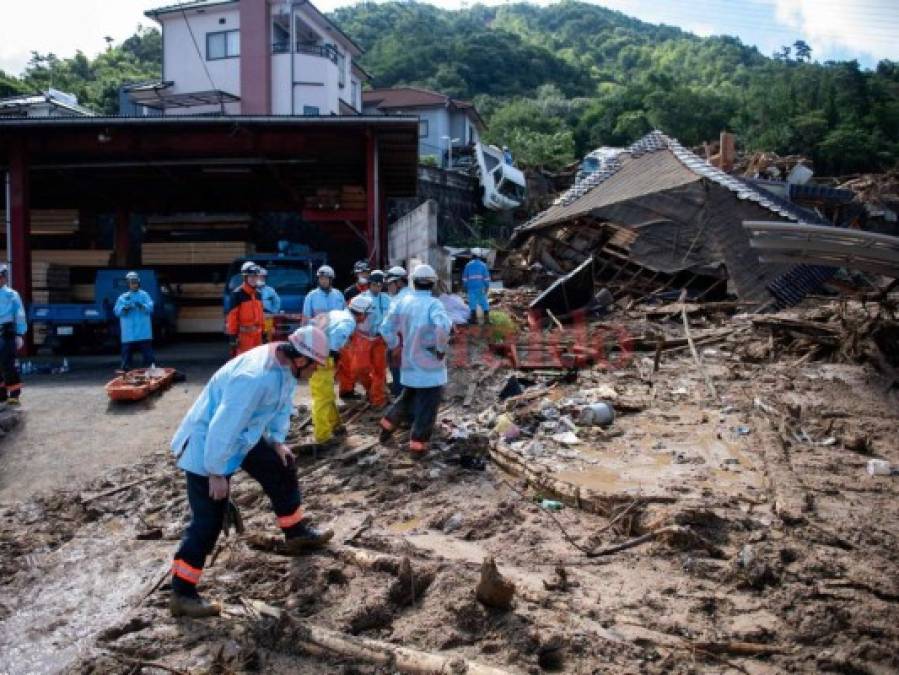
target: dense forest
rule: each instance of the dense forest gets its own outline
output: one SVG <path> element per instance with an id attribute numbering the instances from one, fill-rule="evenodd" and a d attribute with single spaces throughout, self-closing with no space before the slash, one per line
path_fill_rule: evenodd
<path id="1" fill-rule="evenodd" d="M 367 51 L 361 63 L 373 76 L 372 86 L 418 85 L 475 101 L 488 123 L 487 139 L 509 145 L 520 161 L 532 165 L 560 167 L 599 145 L 623 145 L 658 127 L 689 145 L 715 138 L 723 128 L 736 132 L 742 147 L 811 157 L 820 173 L 840 174 L 893 167 L 899 158 L 899 62 L 881 61 L 874 70 L 862 70 L 856 61 L 817 63 L 808 45 L 799 40 L 769 57 L 731 37 L 700 38 L 675 28 L 648 24 L 593 4 L 567 0 L 548 7 L 518 4 L 449 11 L 418 2 L 362 3 L 335 11 L 332 18 Z M 140 28 L 135 35 L 91 60 L 80 53 L 71 58 L 35 54 L 21 78 L 0 74 L 0 95 L 54 87 L 75 93 L 84 104 L 107 113 L 115 113 L 118 84 L 159 76 L 160 40 L 156 30 Z"/>

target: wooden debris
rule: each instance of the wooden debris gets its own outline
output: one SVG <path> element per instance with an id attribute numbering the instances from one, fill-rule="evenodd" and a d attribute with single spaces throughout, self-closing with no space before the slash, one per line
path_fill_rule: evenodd
<path id="1" fill-rule="evenodd" d="M 491 556 L 483 560 L 480 579 L 476 589 L 476 597 L 482 604 L 498 609 L 509 609 L 516 590 L 515 584 L 504 578 L 497 568 L 495 561 Z"/>

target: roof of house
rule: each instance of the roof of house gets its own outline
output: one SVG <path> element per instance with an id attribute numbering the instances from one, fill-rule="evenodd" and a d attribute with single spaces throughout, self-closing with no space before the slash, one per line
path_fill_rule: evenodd
<path id="1" fill-rule="evenodd" d="M 453 98 L 441 93 L 422 88 L 405 86 L 401 87 L 374 89 L 363 92 L 363 105 L 373 106 L 380 110 L 403 109 L 423 107 L 450 107 L 465 111 L 470 111 L 481 125 L 486 126 L 483 120 L 472 102 Z"/>
<path id="2" fill-rule="evenodd" d="M 240 0 L 185 0 L 187 1 L 168 5 L 144 11 L 145 16 L 158 20 L 159 15 L 190 10 L 204 9 L 208 7 L 222 5 L 235 4 Z M 307 0 L 302 6 L 309 11 L 328 28 L 332 28 L 345 40 L 350 44 L 357 55 L 364 53 L 363 49 L 315 6 Z"/>
<path id="3" fill-rule="evenodd" d="M 78 104 L 76 96 L 52 89 L 35 94 L 26 94 L 3 98 L 0 98 L 0 112 L 7 114 L 29 107 L 46 103 L 65 110 L 73 114 L 83 116 L 92 116 L 96 114 L 91 110 Z"/>
<path id="4" fill-rule="evenodd" d="M 797 206 L 743 180 L 727 174 L 685 148 L 676 140 L 658 131 L 653 131 L 620 153 L 605 164 L 604 168 L 579 180 L 549 208 L 518 228 L 517 233 L 550 226 L 563 221 L 581 216 L 601 207 L 705 179 L 721 186 L 735 194 L 738 199 L 754 202 L 781 218 L 797 222 L 817 224 L 827 224 L 813 212 Z"/>

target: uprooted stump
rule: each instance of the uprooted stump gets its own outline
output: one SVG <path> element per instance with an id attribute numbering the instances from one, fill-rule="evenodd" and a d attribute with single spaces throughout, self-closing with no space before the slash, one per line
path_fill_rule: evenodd
<path id="1" fill-rule="evenodd" d="M 493 608 L 505 610 L 510 608 L 516 589 L 515 584 L 509 581 L 502 576 L 497 567 L 495 561 L 492 557 L 486 557 L 482 563 L 481 576 L 476 589 L 476 598 L 485 605 Z"/>
<path id="2" fill-rule="evenodd" d="M 391 585 L 388 591 L 388 596 L 391 602 L 400 607 L 410 606 L 421 598 L 434 579 L 435 575 L 434 571 L 426 567 L 421 567 L 414 571 L 408 558 L 403 557 L 396 574 L 397 578 Z"/>

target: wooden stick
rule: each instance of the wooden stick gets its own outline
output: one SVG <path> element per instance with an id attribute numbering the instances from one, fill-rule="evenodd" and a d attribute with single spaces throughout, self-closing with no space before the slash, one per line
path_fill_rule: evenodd
<path id="1" fill-rule="evenodd" d="M 704 368 L 700 359 L 691 335 L 689 326 L 689 322 L 686 311 L 684 302 L 686 295 L 686 289 L 684 289 L 681 294 L 680 298 L 682 318 L 685 334 L 689 344 L 693 359 L 697 367 L 704 379 L 708 389 L 714 399 L 719 400 L 717 392 L 712 382 Z"/>
<path id="2" fill-rule="evenodd" d="M 124 484 L 89 497 L 81 499 L 82 504 L 84 504 L 116 494 L 135 486 L 152 480 L 156 476 L 146 476 L 146 477 Z"/>
<path id="3" fill-rule="evenodd" d="M 311 645 L 325 649 L 334 653 L 375 664 L 387 666 L 392 670 L 404 673 L 429 674 L 440 673 L 463 672 L 469 675 L 508 675 L 508 671 L 470 661 L 460 656 L 444 656 L 368 638 L 348 635 L 319 626 L 301 621 L 285 614 L 291 624 L 298 629 L 294 644 Z"/>
<path id="4" fill-rule="evenodd" d="M 158 662 L 146 661 L 123 656 L 116 654 L 112 654 L 113 658 L 122 662 L 130 664 L 139 668 L 152 668 L 165 671 L 177 675 L 189 675 L 188 671 L 183 671 Z"/>
<path id="5" fill-rule="evenodd" d="M 661 535 L 679 533 L 684 530 L 678 526 L 668 526 L 660 528 L 641 536 L 629 540 L 625 542 L 589 552 L 585 554 L 588 558 L 600 557 L 612 554 L 635 547 L 652 540 Z"/>
<path id="6" fill-rule="evenodd" d="M 546 311 L 551 320 L 555 323 L 559 330 L 564 332 L 564 328 L 562 323 L 559 320 L 552 312 L 552 311 L 547 308 Z"/>

